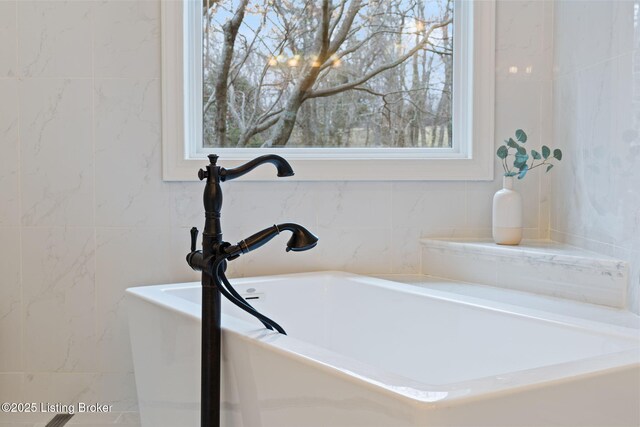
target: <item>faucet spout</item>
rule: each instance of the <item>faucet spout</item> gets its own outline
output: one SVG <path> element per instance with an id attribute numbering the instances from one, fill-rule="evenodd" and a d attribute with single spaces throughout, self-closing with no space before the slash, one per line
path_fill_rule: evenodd
<path id="1" fill-rule="evenodd" d="M 244 175 L 251 171 L 258 166 L 265 163 L 272 163 L 277 169 L 277 177 L 286 177 L 293 176 L 294 174 L 292 167 L 285 159 L 277 155 L 271 154 L 258 157 L 246 163 L 235 168 L 229 169 L 220 168 L 220 181 L 226 181 L 234 179 Z"/>

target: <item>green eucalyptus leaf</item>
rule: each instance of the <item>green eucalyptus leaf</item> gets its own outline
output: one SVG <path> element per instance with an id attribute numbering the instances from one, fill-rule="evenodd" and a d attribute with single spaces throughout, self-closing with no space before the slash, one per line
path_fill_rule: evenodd
<path id="1" fill-rule="evenodd" d="M 554 165 L 553 164 L 549 164 L 546 169 L 546 172 L 550 172 L 548 171 L 553 168 Z"/>
<path id="2" fill-rule="evenodd" d="M 510 139 L 506 141 L 506 142 L 509 147 L 517 149 L 519 146 L 512 138 L 508 138 Z"/>
<path id="3" fill-rule="evenodd" d="M 527 139 L 527 135 L 526 134 L 522 129 L 518 129 L 517 131 L 516 129 L 515 135 L 517 140 L 522 143 L 526 143 Z"/>
<path id="4" fill-rule="evenodd" d="M 516 153 L 516 158 L 513 164 L 515 167 L 519 168 L 529 160 L 529 155 L 528 155 L 525 150 L 525 154 Z"/>
<path id="5" fill-rule="evenodd" d="M 539 152 L 535 150 L 531 150 L 531 155 L 534 159 L 538 160 L 542 158 L 542 157 Z"/>
<path id="6" fill-rule="evenodd" d="M 524 165 L 524 166 L 520 171 L 518 174 L 518 179 L 523 179 L 525 177 L 528 170 L 529 169 L 527 165 Z"/>
<path id="7" fill-rule="evenodd" d="M 504 176 L 509 177 L 510 177 L 514 176 L 518 174 L 517 172 L 505 172 Z"/>
<path id="8" fill-rule="evenodd" d="M 553 157 L 557 159 L 559 162 L 562 158 L 562 151 L 559 149 L 555 149 L 553 153 Z"/>
<path id="9" fill-rule="evenodd" d="M 544 159 L 547 159 L 549 156 L 551 152 L 549 148 L 550 147 L 544 146 L 542 148 L 542 155 Z"/>
<path id="10" fill-rule="evenodd" d="M 499 147 L 496 154 L 500 159 L 504 159 L 507 157 L 508 153 L 508 149 L 505 145 Z"/>
<path id="11" fill-rule="evenodd" d="M 518 146 L 517 150 L 518 154 L 523 155 L 527 153 L 525 148 L 524 147 Z"/>

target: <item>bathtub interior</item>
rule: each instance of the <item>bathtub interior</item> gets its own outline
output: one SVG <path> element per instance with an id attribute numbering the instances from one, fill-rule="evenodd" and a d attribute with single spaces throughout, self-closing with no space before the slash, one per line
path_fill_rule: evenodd
<path id="1" fill-rule="evenodd" d="M 567 322 L 555 321 L 433 296 L 415 287 L 361 276 L 328 273 L 324 274 L 283 276 L 267 278 L 240 279 L 232 281 L 237 290 L 250 301 L 255 308 L 274 319 L 285 328 L 290 338 L 314 345 L 381 370 L 426 384 L 445 385 L 600 357 L 638 348 L 638 340 L 631 336 L 593 330 Z M 200 305 L 200 286 L 196 284 L 190 287 L 166 288 L 163 293 Z M 223 313 L 241 319 L 260 329 L 261 323 L 225 301 Z"/>

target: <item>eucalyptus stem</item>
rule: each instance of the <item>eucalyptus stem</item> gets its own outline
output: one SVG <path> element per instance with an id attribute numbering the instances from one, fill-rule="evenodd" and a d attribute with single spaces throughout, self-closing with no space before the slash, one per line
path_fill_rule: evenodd
<path id="1" fill-rule="evenodd" d="M 531 167 L 530 165 L 529 170 L 531 170 L 538 167 L 544 165 L 549 163 L 546 163 L 547 159 L 545 159 L 540 163 L 537 165 L 533 166 L 535 160 L 535 158 L 533 162 L 532 160 Z"/>
<path id="2" fill-rule="evenodd" d="M 528 153 L 525 144 L 528 138 L 526 134 L 521 128 L 515 131 L 515 138 L 508 138 L 497 150 L 496 154 L 501 160 L 505 176 L 517 176 L 519 180 L 524 178 L 530 170 L 543 166 L 547 166 L 546 173 L 555 165 L 553 161 L 558 162 L 562 160 L 562 151 L 558 149 L 551 150 L 548 146 L 543 145 L 541 150 L 542 154 L 536 150 L 532 150 Z M 509 166 L 511 159 L 507 159 L 514 155 L 513 166 Z M 511 149 L 516 151 L 512 155 Z M 541 161 L 536 165 L 536 160 Z M 526 163 L 531 160 L 529 164 Z"/>

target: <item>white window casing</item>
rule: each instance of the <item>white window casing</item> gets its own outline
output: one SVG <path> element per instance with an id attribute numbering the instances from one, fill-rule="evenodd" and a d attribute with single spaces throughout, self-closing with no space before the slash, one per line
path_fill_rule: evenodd
<path id="1" fill-rule="evenodd" d="M 263 148 L 234 148 L 202 149 L 202 5 L 201 0 L 162 0 L 162 118 L 163 178 L 167 181 L 197 181 L 197 170 L 208 163 L 206 155 L 213 152 L 220 156 L 219 164 L 225 167 L 234 167 L 261 154 L 273 153 L 281 155 L 290 162 L 296 175 L 286 179 L 305 181 L 379 181 L 464 180 L 493 180 L 494 170 L 495 25 L 495 0 L 456 0 L 454 8 L 453 126 L 454 148 L 279 148 L 270 150 Z M 278 180 L 274 172 L 266 167 L 240 178 L 244 180 Z"/>

